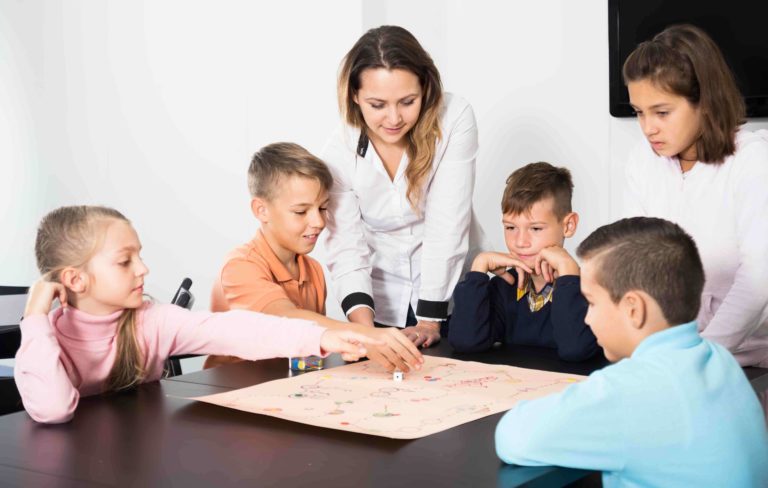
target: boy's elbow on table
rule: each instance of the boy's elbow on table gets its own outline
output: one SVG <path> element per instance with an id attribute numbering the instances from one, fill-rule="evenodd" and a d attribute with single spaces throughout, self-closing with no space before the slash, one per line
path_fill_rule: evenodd
<path id="1" fill-rule="evenodd" d="M 530 454 L 539 450 L 538 445 L 542 441 L 532 434 L 533 430 L 527 427 L 521 422 L 517 421 L 517 416 L 514 408 L 504 415 L 497 426 L 495 433 L 495 446 L 497 455 L 504 463 L 528 466 L 542 466 L 548 464 L 529 457 Z"/>

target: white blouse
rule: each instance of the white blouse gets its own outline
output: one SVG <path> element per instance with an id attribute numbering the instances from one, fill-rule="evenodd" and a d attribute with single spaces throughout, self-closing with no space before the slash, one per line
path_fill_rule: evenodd
<path id="1" fill-rule="evenodd" d="M 376 322 L 401 327 L 405 325 L 409 304 L 419 319 L 436 321 L 446 319 L 453 290 L 464 271 L 468 251 L 476 249 L 484 237 L 472 211 L 475 163 L 478 150 L 477 127 L 471 106 L 460 97 L 445 94 L 440 121 L 442 138 L 438 140 L 430 174 L 426 179 L 418 213 L 414 211 L 406 197 L 408 184 L 405 173 L 409 158 L 404 154 L 392 181 L 371 142 L 359 149 L 360 130 L 344 125 L 338 129 L 323 151 L 323 159 L 329 166 L 334 178 L 326 237 L 327 262 L 335 292 L 346 315 L 362 305 L 375 309 Z"/>
<path id="2" fill-rule="evenodd" d="M 736 138 L 736 152 L 721 164 L 696 163 L 688 172 L 682 173 L 678 159 L 657 156 L 645 141 L 636 148 L 626 168 L 627 188 L 624 212 L 626 216 L 653 216 L 676 222 L 694 238 L 702 259 L 706 277 L 698 323 L 702 336 L 726 346 L 744 366 L 768 362 L 768 141 L 752 131 L 740 130 Z"/>

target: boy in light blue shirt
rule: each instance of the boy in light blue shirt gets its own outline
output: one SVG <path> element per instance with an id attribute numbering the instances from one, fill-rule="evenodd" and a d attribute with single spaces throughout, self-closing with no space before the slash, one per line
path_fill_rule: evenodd
<path id="1" fill-rule="evenodd" d="M 698 312 L 705 277 L 695 242 L 677 225 L 661 219 L 640 217 L 622 220 L 595 230 L 576 251 L 582 262 L 581 288 L 589 306 L 585 321 L 591 328 L 609 360 L 618 361 L 560 393 L 519 404 L 502 418 L 496 430 L 496 447 L 499 457 L 507 463 L 533 466 L 554 465 L 603 471 L 603 486 L 697 486 L 768 487 L 768 432 L 756 394 L 735 359 L 724 347 L 700 338 L 694 320 Z"/>

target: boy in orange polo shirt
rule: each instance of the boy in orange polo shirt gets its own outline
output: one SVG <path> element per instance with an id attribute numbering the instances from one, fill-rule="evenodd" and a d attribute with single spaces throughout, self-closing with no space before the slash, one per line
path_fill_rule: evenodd
<path id="1" fill-rule="evenodd" d="M 411 367 L 418 369 L 423 361 L 422 355 L 409 339 L 396 328 L 377 329 L 359 324 L 336 321 L 325 316 L 326 288 L 322 266 L 307 254 L 313 250 L 320 233 L 324 229 L 330 189 L 334 182 L 326 164 L 298 145 L 290 143 L 276 143 L 265 146 L 254 155 L 248 171 L 248 185 L 252 197 L 251 210 L 262 226 L 252 240 L 230 252 L 212 290 L 211 307 L 213 311 L 224 311 L 232 309 L 245 309 L 273 315 L 311 320 L 325 327 L 352 329 L 379 340 L 386 345 L 378 347 L 367 346 L 369 357 L 390 370 L 409 371 Z M 224 356 L 209 356 L 204 367 L 211 367 L 240 359 Z"/>

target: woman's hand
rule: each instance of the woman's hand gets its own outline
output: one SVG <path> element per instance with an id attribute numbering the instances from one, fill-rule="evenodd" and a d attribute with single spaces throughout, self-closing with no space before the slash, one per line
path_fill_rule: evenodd
<path id="1" fill-rule="evenodd" d="M 424 321 L 419 321 L 416 326 L 408 327 L 402 329 L 404 334 L 411 340 L 416 347 L 422 346 L 421 347 L 426 348 L 439 342 L 440 340 L 440 322 Z"/>
<path id="2" fill-rule="evenodd" d="M 62 284 L 40 279 L 29 289 L 27 302 L 25 308 L 24 317 L 39 314 L 47 315 L 50 311 L 54 300 L 58 298 L 62 307 L 67 307 L 67 294 L 66 289 Z"/>

